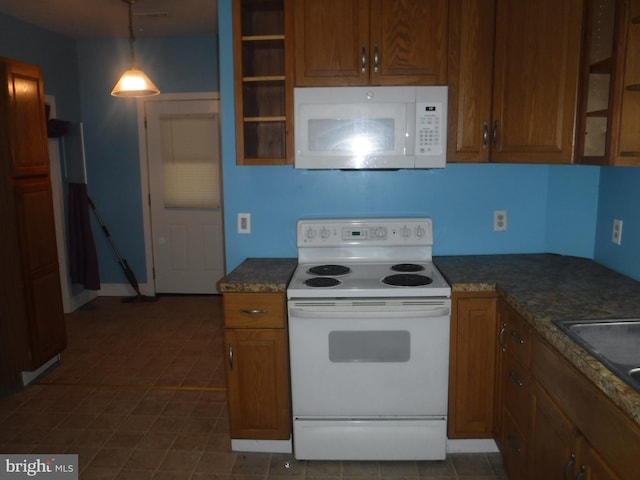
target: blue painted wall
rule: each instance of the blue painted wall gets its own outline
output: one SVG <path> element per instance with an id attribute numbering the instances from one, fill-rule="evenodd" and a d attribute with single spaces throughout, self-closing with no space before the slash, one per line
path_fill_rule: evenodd
<path id="1" fill-rule="evenodd" d="M 597 220 L 597 232 L 594 259 L 599 262 L 636 279 L 640 280 L 640 167 L 607 167 L 601 169 L 601 184 L 599 194 L 599 206 Z M 623 220 L 622 239 L 621 246 L 611 242 L 613 219 Z"/>
<path id="2" fill-rule="evenodd" d="M 128 262 L 140 282 L 146 281 L 138 138 L 137 99 L 117 98 L 110 96 L 110 91 L 130 62 L 128 41 L 123 39 L 78 40 L 78 59 L 80 76 L 80 94 L 84 124 L 87 164 L 88 189 L 122 255 Z M 135 45 L 137 61 L 163 93 L 207 92 L 218 91 L 217 36 L 195 37 L 138 38 Z M 94 229 L 102 283 L 127 283 L 125 278 L 107 241 L 100 231 Z"/>
<path id="3" fill-rule="evenodd" d="M 0 13 L 0 56 L 6 57 L 40 66 L 43 74 L 45 93 L 56 97 L 57 118 L 76 121 L 81 120 L 81 113 L 78 80 L 78 66 L 75 41 L 69 38 L 17 20 L 12 17 Z"/>

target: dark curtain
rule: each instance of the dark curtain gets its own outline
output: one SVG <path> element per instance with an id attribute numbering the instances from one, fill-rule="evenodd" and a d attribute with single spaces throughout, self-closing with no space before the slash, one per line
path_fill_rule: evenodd
<path id="1" fill-rule="evenodd" d="M 98 260 L 90 223 L 89 206 L 86 184 L 76 183 L 68 183 L 68 190 L 69 224 L 70 274 L 71 282 L 83 285 L 86 290 L 100 290 Z"/>

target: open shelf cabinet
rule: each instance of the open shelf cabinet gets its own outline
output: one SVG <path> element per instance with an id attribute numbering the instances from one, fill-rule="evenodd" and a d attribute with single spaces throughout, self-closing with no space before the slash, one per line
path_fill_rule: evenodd
<path id="1" fill-rule="evenodd" d="M 236 127 L 237 163 L 243 165 L 268 165 L 291 164 L 293 159 L 292 98 L 293 94 L 292 81 L 292 60 L 290 14 L 289 0 L 234 0 L 233 6 L 234 24 Z"/>

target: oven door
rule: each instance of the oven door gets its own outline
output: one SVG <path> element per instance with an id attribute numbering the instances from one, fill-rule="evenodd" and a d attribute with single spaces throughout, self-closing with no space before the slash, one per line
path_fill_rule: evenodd
<path id="1" fill-rule="evenodd" d="M 406 417 L 446 416 L 447 408 L 450 313 L 451 299 L 417 299 L 306 300 L 291 300 L 288 304 L 293 418 L 352 418 L 401 416 Z"/>

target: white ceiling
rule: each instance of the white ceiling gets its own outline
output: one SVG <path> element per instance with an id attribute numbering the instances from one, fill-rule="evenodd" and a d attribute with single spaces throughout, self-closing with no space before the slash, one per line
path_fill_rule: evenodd
<path id="1" fill-rule="evenodd" d="M 12 16 L 24 21 L 76 39 L 87 38 L 128 37 L 128 5 L 126 0 L 0 0 L 0 13 Z M 217 32 L 217 0 L 139 0 L 133 6 L 133 24 L 136 37 L 149 36 L 166 36 L 211 34 Z"/>

